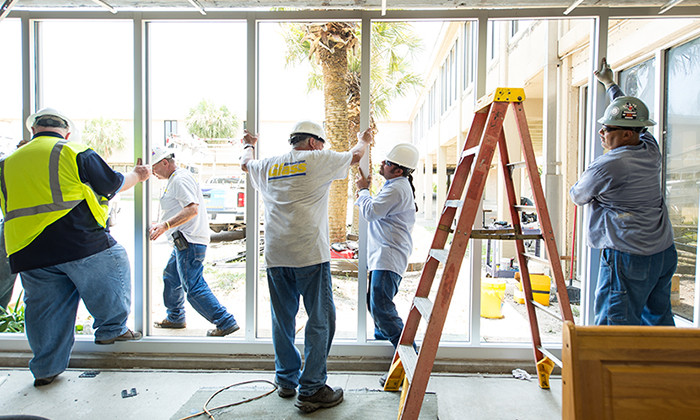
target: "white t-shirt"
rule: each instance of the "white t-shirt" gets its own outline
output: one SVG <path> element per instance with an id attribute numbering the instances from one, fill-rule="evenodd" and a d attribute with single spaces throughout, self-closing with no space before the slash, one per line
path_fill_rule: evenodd
<path id="1" fill-rule="evenodd" d="M 345 179 L 353 156 L 349 151 L 341 153 L 328 150 L 318 151 L 306 151 L 292 150 L 284 155 L 248 162 L 249 178 L 254 188 L 260 191 L 265 205 L 265 259 L 268 267 L 303 267 L 330 261 L 330 246 L 328 220 L 328 199 L 331 182 L 338 179 Z"/>
<path id="2" fill-rule="evenodd" d="M 171 175 L 168 180 L 167 186 L 161 198 L 161 204 L 162 214 L 161 221 L 167 220 L 180 212 L 183 208 L 192 203 L 198 204 L 198 214 L 193 218 L 187 222 L 168 231 L 168 239 L 172 241 L 171 234 L 176 230 L 181 231 L 189 243 L 207 245 L 210 241 L 210 237 L 208 219 L 206 208 L 201 190 L 197 182 L 189 171 L 183 168 L 177 168 Z"/>

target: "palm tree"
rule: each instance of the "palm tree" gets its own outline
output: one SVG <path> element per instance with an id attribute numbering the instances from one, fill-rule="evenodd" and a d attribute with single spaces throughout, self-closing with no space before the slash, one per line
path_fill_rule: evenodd
<path id="1" fill-rule="evenodd" d="M 355 143 L 360 127 L 360 88 L 361 58 L 358 47 L 362 27 L 349 22 L 332 22 L 323 24 L 283 24 L 285 40 L 287 45 L 287 64 L 291 65 L 306 59 L 310 59 L 314 70 L 310 75 L 306 86 L 311 90 L 323 88 L 326 114 L 326 131 L 334 151 L 348 151 L 350 145 Z M 388 117 L 390 100 L 404 95 L 411 89 L 420 85 L 421 78 L 411 71 L 410 57 L 420 48 L 420 39 L 414 34 L 411 26 L 404 22 L 374 22 L 372 26 L 371 53 L 370 126 L 375 127 L 374 117 Z M 331 242 L 344 242 L 347 231 L 345 224 L 347 215 L 348 183 L 347 179 L 334 182 L 331 190 L 329 216 Z M 357 226 L 358 213 L 355 208 L 353 226 Z M 353 180 L 358 168 L 353 168 L 351 175 Z M 354 181 L 352 187 L 353 194 L 355 189 Z"/>
<path id="2" fill-rule="evenodd" d="M 238 118 L 230 112 L 225 105 L 218 106 L 207 100 L 201 100 L 196 106 L 190 109 L 186 118 L 186 125 L 189 133 L 198 137 L 208 139 L 219 139 L 230 138 L 234 136 L 240 124 Z"/>
<path id="3" fill-rule="evenodd" d="M 115 150 L 122 149 L 125 145 L 126 137 L 120 124 L 114 120 L 101 117 L 87 121 L 82 136 L 84 142 L 99 154 L 105 158 L 109 157 Z"/>

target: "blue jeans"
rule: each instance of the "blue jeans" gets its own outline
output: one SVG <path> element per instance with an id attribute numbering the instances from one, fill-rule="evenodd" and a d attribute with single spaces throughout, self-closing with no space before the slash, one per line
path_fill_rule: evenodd
<path id="1" fill-rule="evenodd" d="M 282 267 L 267 268 L 272 314 L 272 335 L 275 354 L 276 383 L 285 388 L 296 388 L 299 384 L 299 394 L 306 396 L 313 394 L 325 385 L 327 377 L 327 359 L 335 332 L 336 315 L 331 284 L 330 262 L 300 268 Z M 295 318 L 299 309 L 300 295 L 303 296 L 304 306 L 308 315 L 308 319 L 305 329 L 304 352 L 304 367 L 301 371 L 301 356 L 294 344 L 296 327 Z"/>
<path id="2" fill-rule="evenodd" d="M 34 356 L 28 366 L 36 378 L 44 378 L 59 374 L 67 368 L 74 340 L 75 319 L 80 299 L 84 301 L 86 307 L 94 319 L 95 339 L 100 340 L 115 338 L 127 332 L 126 322 L 130 311 L 131 285 L 130 267 L 126 252 L 121 245 L 117 244 L 110 248 L 96 254 L 78 260 L 21 272 L 21 278 L 25 293 L 24 301 L 26 305 L 25 318 L 26 335 Z"/>
<path id="3" fill-rule="evenodd" d="M 602 249 L 595 301 L 595 324 L 600 325 L 675 325 L 671 308 L 671 280 L 677 265 L 676 247 L 672 245 L 664 251 L 648 256 L 635 255 L 610 249 Z"/>
<path id="4" fill-rule="evenodd" d="M 402 279 L 402 277 L 395 272 L 384 270 L 375 270 L 370 272 L 368 295 L 368 307 L 374 321 L 375 329 L 374 335 L 376 339 L 383 340 L 389 340 L 396 349 L 398 345 L 404 324 L 398 314 L 393 300 L 397 293 Z"/>
<path id="5" fill-rule="evenodd" d="M 163 296 L 165 305 L 167 309 L 167 319 L 172 322 L 179 323 L 185 322 L 185 296 L 192 307 L 203 317 L 221 330 L 227 329 L 236 323 L 234 316 L 227 312 L 226 308 L 216 298 L 203 277 L 203 262 L 205 257 L 207 246 L 199 244 L 190 243 L 187 249 L 180 251 L 174 248 L 163 272 L 164 287 Z"/>

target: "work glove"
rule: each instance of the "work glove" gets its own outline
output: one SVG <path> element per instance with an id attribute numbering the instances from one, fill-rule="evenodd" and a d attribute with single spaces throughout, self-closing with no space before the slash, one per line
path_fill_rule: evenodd
<path id="1" fill-rule="evenodd" d="M 613 72 L 607 63 L 606 58 L 603 58 L 601 62 L 601 66 L 599 70 L 595 71 L 594 70 L 594 74 L 598 80 L 605 85 L 606 90 L 616 83 L 613 81 Z"/>

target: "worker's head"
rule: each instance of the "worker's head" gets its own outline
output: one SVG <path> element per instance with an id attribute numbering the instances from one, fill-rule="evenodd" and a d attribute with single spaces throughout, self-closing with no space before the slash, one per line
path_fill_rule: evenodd
<path id="1" fill-rule="evenodd" d="M 649 119 L 649 111 L 645 104 L 636 97 L 628 96 L 622 96 L 613 100 L 610 105 L 606 108 L 604 116 L 597 121 L 603 125 L 599 132 L 601 138 L 602 146 L 606 149 L 611 150 L 622 146 L 639 144 L 639 134 L 644 132 L 648 126 L 652 126 L 656 124 L 653 120 Z"/>
<path id="2" fill-rule="evenodd" d="M 297 122 L 290 135 L 289 142 L 295 149 L 301 149 L 320 150 L 324 148 L 325 144 L 325 131 L 321 125 L 312 121 L 305 120 Z"/>
<path id="3" fill-rule="evenodd" d="M 174 159 L 174 151 L 161 147 L 156 147 L 152 149 L 151 168 L 153 175 L 160 179 L 167 179 L 174 171 L 176 167 Z"/>
<path id="4" fill-rule="evenodd" d="M 391 151 L 387 154 L 385 159 L 382 163 L 379 170 L 380 175 L 387 179 L 391 179 L 400 176 L 408 177 L 416 169 L 419 158 L 419 153 L 417 148 L 413 145 L 409 143 L 400 143 L 393 147 Z"/>
<path id="5" fill-rule="evenodd" d="M 75 132 L 75 128 L 74 125 L 70 119 L 58 111 L 52 108 L 44 108 L 29 116 L 26 121 L 26 128 L 34 135 L 40 132 L 52 132 L 60 134 L 65 138 L 68 138 L 71 133 Z"/>

